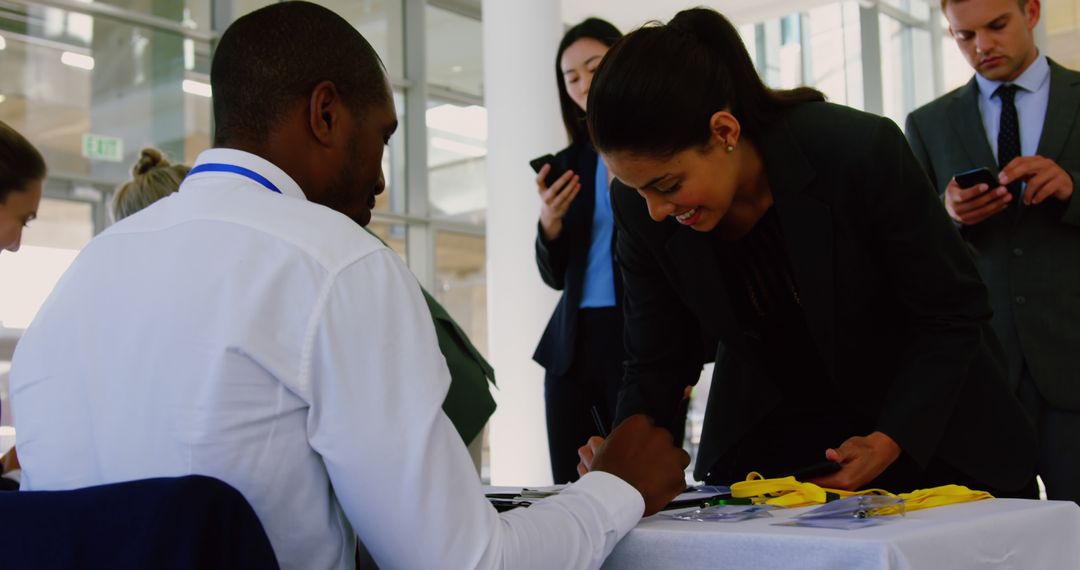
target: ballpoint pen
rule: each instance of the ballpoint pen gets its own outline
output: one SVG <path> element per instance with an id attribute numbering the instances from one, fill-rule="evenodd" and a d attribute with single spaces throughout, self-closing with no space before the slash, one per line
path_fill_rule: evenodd
<path id="1" fill-rule="evenodd" d="M 591 413 L 596 426 L 601 437 L 607 439 L 608 433 L 602 420 L 597 406 L 591 406 Z"/>

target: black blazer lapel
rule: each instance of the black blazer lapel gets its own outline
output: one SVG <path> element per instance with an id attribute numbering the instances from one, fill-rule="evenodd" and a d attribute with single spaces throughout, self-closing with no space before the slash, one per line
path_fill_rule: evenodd
<path id="1" fill-rule="evenodd" d="M 799 301 L 818 350 L 831 375 L 834 371 L 835 335 L 835 321 L 833 313 L 835 308 L 834 287 L 832 214 L 828 205 L 802 193 L 795 193 L 777 200 L 776 205 L 795 282 L 798 288 Z"/>
<path id="2" fill-rule="evenodd" d="M 579 176 L 582 187 L 580 192 L 571 204 L 568 210 L 564 221 L 565 227 L 571 231 L 575 239 L 583 239 L 587 241 L 591 238 L 591 224 L 595 206 L 595 193 L 594 182 L 596 174 L 596 166 L 597 154 L 583 148 L 564 166 Z M 577 251 L 583 251 L 587 254 L 588 246 L 573 248 Z"/>
<path id="3" fill-rule="evenodd" d="M 993 152 L 987 140 L 978 105 L 978 89 L 974 76 L 969 82 L 955 93 L 949 104 L 947 113 L 951 124 L 967 155 L 971 164 L 985 167 L 996 173 L 997 165 Z"/>
<path id="4" fill-rule="evenodd" d="M 717 257 L 714 248 L 714 237 L 709 233 L 702 233 L 681 227 L 671 235 L 665 246 L 680 281 L 685 303 L 697 314 L 704 338 L 710 341 L 720 341 L 745 355 L 747 348 L 731 305 L 725 282 L 716 261 Z M 716 349 L 714 345 L 705 347 L 709 354 L 705 357 L 711 360 Z"/>
<path id="5" fill-rule="evenodd" d="M 1074 125 L 1080 105 L 1080 73 L 1069 71 L 1051 60 L 1048 60 L 1051 69 L 1049 101 L 1043 129 L 1036 154 L 1059 162 L 1070 133 L 1074 130 Z"/>
<path id="6" fill-rule="evenodd" d="M 833 224 L 830 206 L 806 192 L 816 173 L 787 127 L 783 125 L 770 131 L 763 139 L 762 150 L 766 163 L 783 164 L 783 168 L 768 168 L 770 175 L 769 180 L 794 279 L 799 293 L 799 301 L 818 350 L 831 374 L 834 370 L 835 342 L 833 244 Z"/>
<path id="7" fill-rule="evenodd" d="M 579 146 L 577 151 L 567 162 L 564 167 L 571 170 L 580 177 L 582 187 L 579 193 L 570 205 L 564 219 L 564 228 L 565 238 L 571 240 L 575 245 L 570 250 L 566 273 L 565 299 L 567 303 L 567 310 L 576 313 L 583 293 L 585 273 L 587 268 L 589 246 L 591 238 L 591 228 L 595 207 L 595 191 L 593 183 L 596 173 L 596 154 L 589 147 Z"/>

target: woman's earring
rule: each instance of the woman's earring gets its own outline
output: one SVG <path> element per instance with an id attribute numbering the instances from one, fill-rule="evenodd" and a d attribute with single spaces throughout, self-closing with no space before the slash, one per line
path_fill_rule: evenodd
<path id="1" fill-rule="evenodd" d="M 730 153 L 734 151 L 735 149 L 734 145 L 730 144 L 729 143 L 726 147 L 726 151 Z"/>

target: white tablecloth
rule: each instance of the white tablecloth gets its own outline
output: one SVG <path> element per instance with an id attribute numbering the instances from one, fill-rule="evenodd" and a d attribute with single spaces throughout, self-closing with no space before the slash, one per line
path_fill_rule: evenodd
<path id="1" fill-rule="evenodd" d="M 878 526 L 851 530 L 772 526 L 809 508 L 773 511 L 773 517 L 735 522 L 691 522 L 652 517 L 646 518 L 619 543 L 602 568 L 609 569 L 666 569 L 715 568 L 721 570 L 776 570 L 944 569 L 1080 570 L 1080 508 L 1073 502 L 996 499 L 914 511 L 901 518 Z"/>

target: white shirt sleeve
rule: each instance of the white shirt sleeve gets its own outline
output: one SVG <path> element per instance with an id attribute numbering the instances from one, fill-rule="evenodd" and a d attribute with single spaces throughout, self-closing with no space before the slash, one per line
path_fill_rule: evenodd
<path id="1" fill-rule="evenodd" d="M 591 473 L 564 492 L 528 508 L 498 514 L 485 498 L 466 449 L 441 407 L 449 386 L 449 373 L 438 347 L 432 320 L 415 279 L 392 252 L 383 249 L 346 266 L 329 284 L 313 319 L 299 389 L 311 404 L 308 425 L 309 443 L 322 456 L 337 498 L 353 527 L 381 568 L 598 568 L 617 542 L 639 521 L 645 507 L 641 495 L 623 480 L 606 473 Z"/>

